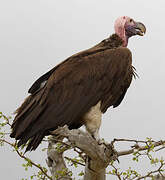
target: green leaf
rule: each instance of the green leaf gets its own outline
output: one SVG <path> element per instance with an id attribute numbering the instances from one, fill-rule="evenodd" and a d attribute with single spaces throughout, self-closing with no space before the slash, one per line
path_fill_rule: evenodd
<path id="1" fill-rule="evenodd" d="M 84 174 L 84 172 L 82 171 L 77 175 L 79 176 L 83 176 Z"/>

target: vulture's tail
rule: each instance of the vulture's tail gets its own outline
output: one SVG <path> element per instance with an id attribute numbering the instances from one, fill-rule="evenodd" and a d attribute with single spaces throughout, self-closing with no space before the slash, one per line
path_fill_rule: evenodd
<path id="1" fill-rule="evenodd" d="M 36 135 L 31 138 L 26 148 L 25 153 L 28 151 L 31 151 L 36 149 L 39 145 L 44 137 L 44 133 L 40 133 Z M 22 138 L 20 141 L 19 139 L 18 146 L 19 147 L 24 144 L 28 141 L 26 138 Z"/>
<path id="2" fill-rule="evenodd" d="M 12 132 L 10 135 L 10 137 L 14 138 L 17 140 L 19 140 L 18 145 L 18 147 L 22 145 L 27 143 L 29 139 L 28 147 L 27 145 L 26 151 L 33 150 L 35 150 L 41 142 L 44 136 L 45 136 L 45 132 L 41 131 L 42 130 L 39 131 L 38 132 L 36 127 L 36 131 L 32 131 L 32 127 L 35 126 L 36 122 L 37 122 L 38 118 L 43 112 L 45 108 L 46 104 L 42 105 L 39 105 L 39 101 L 41 96 L 40 92 L 37 94 L 28 96 L 25 100 L 24 103 L 14 112 L 17 114 L 15 118 L 11 127 L 12 128 Z"/>

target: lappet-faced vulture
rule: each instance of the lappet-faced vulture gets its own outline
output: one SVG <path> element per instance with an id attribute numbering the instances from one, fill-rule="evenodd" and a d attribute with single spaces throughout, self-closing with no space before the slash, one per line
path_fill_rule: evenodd
<path id="1" fill-rule="evenodd" d="M 99 140 L 99 136 L 98 132 L 101 124 L 102 113 L 105 113 L 110 106 L 116 107 L 120 104 L 124 97 L 135 73 L 132 64 L 132 55 L 130 50 L 126 47 L 128 43 L 128 39 L 133 36 L 138 35 L 143 36 L 146 31 L 145 27 L 142 23 L 134 21 L 132 18 L 125 16 L 118 18 L 115 22 L 115 34 L 112 35 L 91 48 L 73 55 L 62 62 L 36 80 L 29 90 L 30 95 L 25 100 L 21 106 L 16 111 L 16 115 L 12 125 L 12 132 L 10 136 L 19 141 L 18 146 L 25 144 L 29 141 L 26 151 L 35 150 L 46 135 L 50 135 L 50 132 L 61 126 L 67 125 L 71 129 L 78 128 L 84 125 L 89 133 L 97 140 Z"/>

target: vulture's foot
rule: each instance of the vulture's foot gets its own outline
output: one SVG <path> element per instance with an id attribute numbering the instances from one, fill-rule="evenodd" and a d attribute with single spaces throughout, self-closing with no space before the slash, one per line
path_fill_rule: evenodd
<path id="1" fill-rule="evenodd" d="M 101 145 L 105 145 L 106 146 L 110 144 L 107 142 L 102 138 L 103 139 L 99 139 L 98 144 Z"/>

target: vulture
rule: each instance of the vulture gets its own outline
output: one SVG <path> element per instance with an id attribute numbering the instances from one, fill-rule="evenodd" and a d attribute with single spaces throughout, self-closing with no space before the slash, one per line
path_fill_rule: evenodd
<path id="1" fill-rule="evenodd" d="M 106 39 L 103 40 L 95 46 L 71 56 L 37 79 L 28 91 L 29 95 L 22 104 L 16 111 L 16 115 L 11 127 L 12 131 L 10 137 L 15 138 L 18 142 L 18 147 L 27 144 L 26 151 L 31 151 L 36 149 L 39 145 L 44 137 L 51 134 L 51 131 L 56 130 L 59 126 L 61 127 L 67 125 L 69 129 L 77 129 L 84 125 L 93 138 L 99 141 L 99 130 L 101 123 L 102 114 L 106 112 L 108 108 L 112 106 L 114 108 L 118 106 L 122 101 L 131 83 L 132 79 L 136 74 L 135 69 L 132 65 L 132 56 L 131 52 L 127 47 L 128 41 L 130 37 L 137 35 L 143 36 L 146 31 L 145 25 L 141 22 L 137 22 L 133 19 L 127 16 L 121 16 L 115 22 L 114 27 L 115 33 Z"/>

